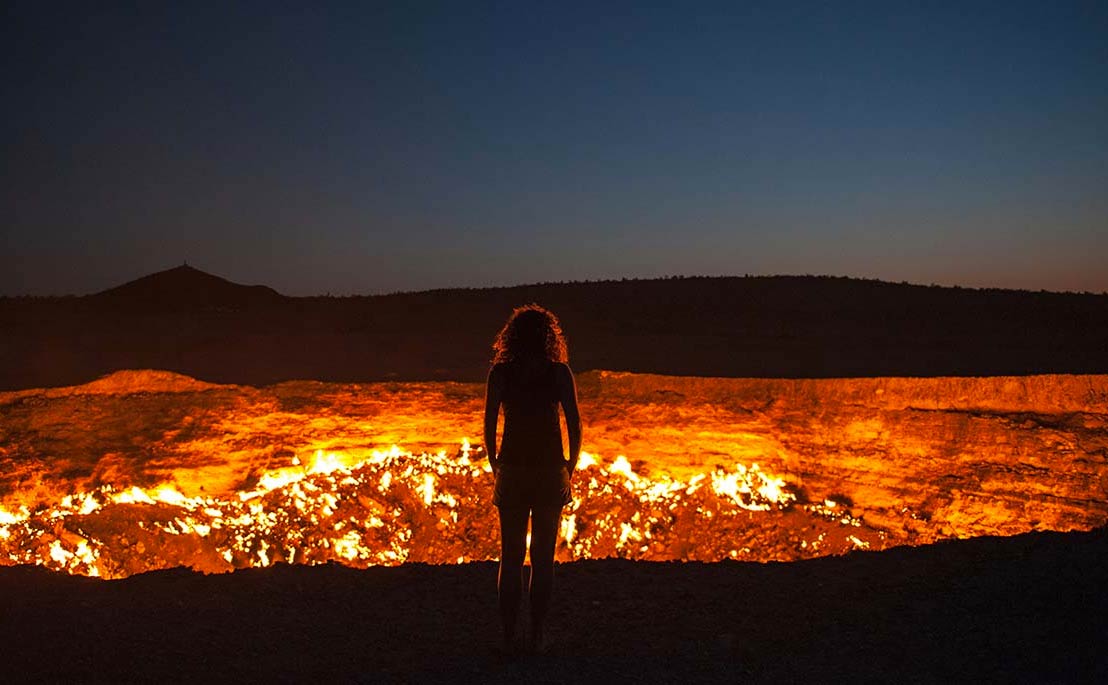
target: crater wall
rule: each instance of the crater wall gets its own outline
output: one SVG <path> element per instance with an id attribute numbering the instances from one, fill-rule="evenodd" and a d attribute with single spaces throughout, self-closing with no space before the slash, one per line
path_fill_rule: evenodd
<path id="1" fill-rule="evenodd" d="M 1010 535 L 1033 530 L 1089 530 L 1108 522 L 1108 375 L 1057 375 L 977 378 L 733 379 L 664 376 L 600 371 L 581 374 L 577 379 L 590 467 L 577 474 L 577 492 L 562 554 L 667 559 L 706 558 L 789 559 L 959 537 Z M 216 570 L 288 559 L 329 560 L 366 564 L 415 560 L 444 562 L 495 555 L 495 531 L 488 511 L 491 482 L 480 447 L 483 385 L 451 382 L 343 384 L 297 381 L 260 388 L 202 383 L 164 371 L 127 371 L 81 386 L 0 393 L 0 542 L 9 545 L 8 563 L 40 560 L 73 570 L 119 575 L 181 564 Z"/>

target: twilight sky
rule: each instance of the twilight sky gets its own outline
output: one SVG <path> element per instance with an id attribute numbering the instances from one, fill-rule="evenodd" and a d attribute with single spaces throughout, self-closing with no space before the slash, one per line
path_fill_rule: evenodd
<path id="1" fill-rule="evenodd" d="M 0 294 L 84 294 L 184 262 L 237 282 L 269 284 L 285 294 L 369 294 L 399 290 L 661 275 L 834 274 L 913 282 L 1060 290 L 1108 291 L 1108 3 L 1016 0 L 1007 2 L 672 3 L 671 9 L 646 8 L 647 3 L 396 3 L 392 8 L 248 3 L 102 9 L 112 3 L 6 2 L 0 12 L 2 171 L 0 175 Z"/>

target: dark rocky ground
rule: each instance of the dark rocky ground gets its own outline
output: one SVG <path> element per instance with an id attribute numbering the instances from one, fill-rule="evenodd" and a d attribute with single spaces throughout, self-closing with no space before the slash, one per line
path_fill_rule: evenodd
<path id="1" fill-rule="evenodd" d="M 0 568 L 0 637 L 5 681 L 217 681 L 698 682 L 979 682 L 1106 682 L 1108 665 L 1108 529 L 1084 533 L 1036 533 L 1004 538 L 980 538 L 789 563 L 649 563 L 614 560 L 577 562 L 558 566 L 551 649 L 546 655 L 507 662 L 496 654 L 495 564 L 485 563 L 437 567 L 418 565 L 357 570 L 336 566 L 272 568 L 206 576 L 182 570 L 154 572 L 115 582 L 65 576 L 30 567 Z"/>

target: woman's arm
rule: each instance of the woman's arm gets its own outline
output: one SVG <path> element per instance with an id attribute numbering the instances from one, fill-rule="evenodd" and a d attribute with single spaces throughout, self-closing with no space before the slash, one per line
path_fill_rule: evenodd
<path id="1" fill-rule="evenodd" d="M 569 456 L 567 466 L 571 473 L 575 470 L 580 454 L 582 439 L 581 421 L 578 406 L 575 382 L 572 372 L 567 364 L 560 364 L 557 373 L 559 397 L 565 416 L 569 441 Z"/>
<path id="2" fill-rule="evenodd" d="M 499 364 L 492 366 L 487 379 L 484 418 L 484 447 L 491 466 L 495 472 L 499 468 L 497 442 L 497 427 L 499 412 L 503 399 L 503 370 Z"/>

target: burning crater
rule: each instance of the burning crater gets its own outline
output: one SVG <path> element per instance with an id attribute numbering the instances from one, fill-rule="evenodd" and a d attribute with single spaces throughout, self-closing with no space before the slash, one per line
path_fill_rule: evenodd
<path id="1" fill-rule="evenodd" d="M 580 558 L 789 560 L 954 537 L 1094 528 L 1108 519 L 1108 376 L 1051 376 L 982 378 L 783 380 L 686 378 L 589 371 L 578 378 L 587 452 L 575 477 L 575 500 L 566 510 L 558 554 L 563 561 Z M 120 372 L 84 386 L 0 393 L 0 564 L 32 563 L 80 574 L 114 577 L 181 565 L 210 573 L 279 562 L 318 563 L 335 560 L 352 566 L 493 559 L 498 555 L 496 517 L 491 505 L 492 478 L 481 448 L 464 437 L 479 435 L 483 385 L 455 383 L 330 384 L 294 381 L 264 388 L 212 385 L 166 372 Z"/>

